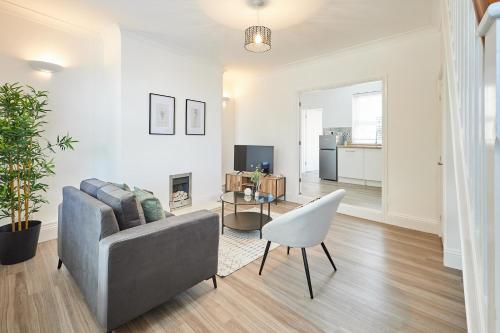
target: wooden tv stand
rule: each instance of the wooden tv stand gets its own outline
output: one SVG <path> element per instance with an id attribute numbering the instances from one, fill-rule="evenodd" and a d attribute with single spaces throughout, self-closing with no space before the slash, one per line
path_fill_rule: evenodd
<path id="1" fill-rule="evenodd" d="M 261 177 L 261 186 L 260 191 L 265 193 L 269 193 L 273 195 L 276 199 L 276 205 L 279 198 L 283 198 L 283 200 L 286 200 L 286 177 L 282 176 L 270 175 L 266 175 Z M 255 187 L 251 180 L 252 172 L 238 172 L 234 172 L 226 173 L 225 180 L 225 192 L 241 192 L 248 188 L 253 188 Z"/>

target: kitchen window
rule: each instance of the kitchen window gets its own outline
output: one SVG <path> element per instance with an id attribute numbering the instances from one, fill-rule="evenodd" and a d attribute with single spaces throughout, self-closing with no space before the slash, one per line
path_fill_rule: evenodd
<path id="1" fill-rule="evenodd" d="M 370 92 L 368 93 L 353 94 L 352 99 L 352 143 L 357 144 L 382 144 L 382 92 Z"/>

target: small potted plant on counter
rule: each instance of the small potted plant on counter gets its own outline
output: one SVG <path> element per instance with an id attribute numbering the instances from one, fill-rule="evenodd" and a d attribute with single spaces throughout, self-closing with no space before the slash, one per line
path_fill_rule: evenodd
<path id="1" fill-rule="evenodd" d="M 54 174 L 54 164 L 51 156 L 58 150 L 73 149 L 73 145 L 76 141 L 68 135 L 58 136 L 55 143 L 51 143 L 44 138 L 44 128 L 47 123 L 44 119 L 49 111 L 47 107 L 47 91 L 37 91 L 30 87 L 24 88 L 17 83 L 11 84 L 0 85 L 0 220 L 8 219 L 10 223 L 0 227 L 0 264 L 7 265 L 22 262 L 31 258 L 35 255 L 41 226 L 41 221 L 31 219 L 47 201 L 43 196 L 50 186 L 42 181 L 47 176 Z"/>
<path id="2" fill-rule="evenodd" d="M 258 198 L 260 194 L 259 192 L 260 190 L 261 180 L 261 176 L 262 178 L 263 174 L 261 171 L 260 167 L 256 167 L 256 169 L 252 174 L 251 178 L 251 182 L 255 185 L 255 198 Z"/>

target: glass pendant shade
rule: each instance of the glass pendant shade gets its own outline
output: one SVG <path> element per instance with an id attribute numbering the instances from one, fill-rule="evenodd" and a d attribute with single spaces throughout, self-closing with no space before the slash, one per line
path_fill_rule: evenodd
<path id="1" fill-rule="evenodd" d="M 269 51 L 271 48 L 271 30 L 264 26 L 251 26 L 245 30 L 245 49 L 249 51 L 259 53 Z"/>

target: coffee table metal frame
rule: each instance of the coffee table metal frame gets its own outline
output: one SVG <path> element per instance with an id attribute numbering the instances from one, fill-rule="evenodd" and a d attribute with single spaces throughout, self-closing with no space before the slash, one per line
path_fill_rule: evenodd
<path id="1" fill-rule="evenodd" d="M 260 195 L 257 200 L 253 197 L 247 201 L 239 201 L 235 199 L 231 202 L 223 197 L 231 194 L 235 195 L 244 196 L 242 192 L 228 192 L 221 195 L 222 211 L 222 227 L 221 234 L 224 234 L 224 228 L 226 227 L 237 230 L 244 231 L 253 231 L 260 230 L 260 237 L 262 240 L 262 227 L 271 221 L 270 210 L 271 203 L 277 199 L 267 194 Z M 260 212 L 249 212 L 245 211 L 237 212 L 237 205 L 260 205 Z M 225 203 L 232 204 L 234 205 L 234 213 L 226 215 L 225 217 L 224 212 Z M 267 204 L 267 215 L 264 214 L 263 209 L 264 204 Z"/>

